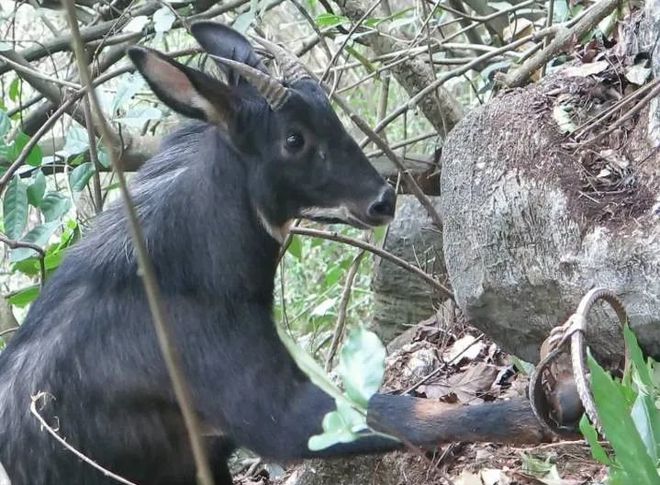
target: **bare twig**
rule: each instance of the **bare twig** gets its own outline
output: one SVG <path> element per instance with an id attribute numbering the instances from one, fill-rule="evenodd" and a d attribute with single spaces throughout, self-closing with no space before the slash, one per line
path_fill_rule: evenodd
<path id="1" fill-rule="evenodd" d="M 518 87 L 524 84 L 534 72 L 546 64 L 558 54 L 563 51 L 574 41 L 593 29 L 596 25 L 614 10 L 618 4 L 620 0 L 601 0 L 587 10 L 576 24 L 569 28 L 563 26 L 552 41 L 542 50 L 532 57 L 517 69 L 503 76 L 499 76 L 499 80 L 505 85 L 509 87 Z"/>
<path id="2" fill-rule="evenodd" d="M 289 229 L 291 233 L 311 237 L 315 237 L 334 241 L 346 244 L 368 251 L 381 257 L 389 261 L 418 276 L 435 289 L 442 297 L 447 298 L 454 299 L 453 293 L 445 286 L 419 268 L 385 250 L 371 244 L 333 232 L 319 230 L 308 228 L 297 227 Z"/>
<path id="3" fill-rule="evenodd" d="M 621 117 L 620 117 L 603 132 L 582 143 L 586 144 L 591 144 L 603 138 L 621 126 L 630 119 L 637 114 L 648 104 L 654 99 L 660 95 L 660 79 L 655 82 L 655 87 L 643 98 L 639 101 Z"/>
<path id="4" fill-rule="evenodd" d="M 335 330 L 329 351 L 326 360 L 325 369 L 328 373 L 332 368 L 332 362 L 337 351 L 345 329 L 346 323 L 347 310 L 352 290 L 353 283 L 357 274 L 360 264 L 366 253 L 363 249 L 353 260 L 346 276 L 343 289 L 341 296 L 338 312 L 337 322 L 335 326 Z"/>
<path id="5" fill-rule="evenodd" d="M 115 170 L 122 198 L 128 214 L 129 225 L 139 267 L 142 277 L 159 344 L 172 382 L 175 395 L 182 412 L 184 422 L 189 435 L 193 455 L 197 469 L 198 479 L 201 485 L 213 485 L 213 478 L 208 462 L 207 454 L 202 437 L 200 424 L 194 408 L 191 393 L 184 376 L 181 357 L 175 346 L 172 332 L 167 322 L 160 296 L 160 291 L 153 267 L 148 255 L 140 222 L 129 192 L 124 174 L 117 162 L 119 154 L 116 147 L 112 145 L 112 132 L 103 116 L 95 91 L 89 88 L 88 93 L 91 106 L 97 116 L 98 124 Z M 77 60 L 81 82 L 87 86 L 91 86 L 92 82 L 88 66 L 86 62 L 83 43 L 80 34 L 75 13 L 75 6 L 73 0 L 62 0 L 71 30 L 72 46 Z"/>
<path id="6" fill-rule="evenodd" d="M 30 411 L 38 420 L 43 428 L 61 444 L 66 449 L 72 453 L 81 460 L 96 469 L 107 477 L 126 485 L 138 485 L 106 469 L 88 457 L 72 446 L 53 429 L 44 419 L 39 413 L 36 408 L 37 401 L 48 398 L 50 395 L 45 392 L 38 392 L 37 394 L 31 397 Z"/>
<path id="7" fill-rule="evenodd" d="M 442 228 L 442 221 L 438 213 L 433 205 L 410 173 L 406 169 L 403 163 L 384 140 L 369 127 L 368 123 L 356 114 L 345 102 L 341 97 L 333 94 L 333 99 L 337 104 L 365 134 L 398 168 L 401 171 L 403 179 L 409 191 L 415 195 L 427 212 L 429 216 L 438 229 Z"/>
<path id="8" fill-rule="evenodd" d="M 103 205 L 103 201 L 100 178 L 100 164 L 98 157 L 96 146 L 96 137 L 91 127 L 93 126 L 92 115 L 88 96 L 83 101 L 83 106 L 86 123 L 85 122 L 89 143 L 89 150 L 90 158 L 94 167 L 93 180 L 93 197 L 95 212 L 97 215 L 102 211 Z"/>
<path id="9" fill-rule="evenodd" d="M 22 241 L 13 240 L 8 238 L 4 235 L 0 233 L 0 242 L 5 244 L 12 249 L 23 248 L 27 248 L 33 250 L 38 253 L 39 257 L 40 272 L 41 280 L 40 284 L 43 285 L 45 281 L 46 277 L 46 272 L 44 260 L 45 256 L 45 251 L 39 246 L 33 243 Z"/>
<path id="10" fill-rule="evenodd" d="M 3 337 L 8 334 L 15 332 L 19 329 L 19 326 L 15 326 L 15 327 L 10 328 L 0 331 L 0 337 Z"/>

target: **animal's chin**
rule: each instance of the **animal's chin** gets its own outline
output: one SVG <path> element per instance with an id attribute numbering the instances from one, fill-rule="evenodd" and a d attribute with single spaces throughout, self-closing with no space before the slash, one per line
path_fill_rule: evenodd
<path id="1" fill-rule="evenodd" d="M 336 215 L 304 215 L 302 216 L 315 222 L 327 224 L 344 224 L 349 225 L 358 229 L 365 230 L 372 229 L 376 227 L 388 224 L 391 219 L 370 219 L 366 220 L 350 212 L 346 211 L 346 213 L 340 216 Z"/>

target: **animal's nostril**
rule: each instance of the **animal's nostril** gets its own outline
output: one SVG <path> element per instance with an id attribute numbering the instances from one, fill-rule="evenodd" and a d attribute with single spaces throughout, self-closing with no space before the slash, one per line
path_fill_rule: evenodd
<path id="1" fill-rule="evenodd" d="M 382 192 L 378 200 L 377 200 L 370 205 L 368 211 L 369 216 L 374 217 L 393 217 L 395 210 L 395 193 L 393 189 L 388 186 L 387 189 Z"/>

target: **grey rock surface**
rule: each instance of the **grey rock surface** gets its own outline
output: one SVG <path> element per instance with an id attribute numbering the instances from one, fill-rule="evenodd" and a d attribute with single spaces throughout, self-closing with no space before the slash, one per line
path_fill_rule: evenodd
<path id="1" fill-rule="evenodd" d="M 380 260 L 376 266 L 372 286 L 374 293 L 374 315 L 373 330 L 387 343 L 411 326 L 427 318 L 435 312 L 434 308 L 439 302 L 428 284 L 404 269 L 387 261 Z M 413 195 L 398 195 L 395 220 L 390 224 L 384 248 L 388 251 L 440 278 L 445 274 L 444 260 L 442 252 L 442 234 L 432 223 L 425 210 Z M 440 197 L 429 197 L 439 211 Z"/>
<path id="2" fill-rule="evenodd" d="M 659 153 L 648 146 L 635 152 L 647 154 L 634 160 L 624 157 L 630 164 L 616 181 L 628 188 L 625 196 L 612 195 L 608 202 L 592 208 L 582 177 L 585 172 L 582 158 L 561 145 L 565 141 L 552 114 L 557 90 L 569 93 L 593 91 L 592 83 L 582 79 L 571 84 L 549 83 L 507 93 L 469 114 L 452 132 L 446 141 L 442 155 L 441 198 L 445 262 L 458 305 L 475 325 L 509 352 L 529 361 L 537 362 L 539 346 L 553 327 L 563 322 L 574 310 L 580 298 L 593 286 L 610 287 L 621 295 L 629 312 L 632 325 L 646 349 L 660 356 L 660 225 L 654 201 L 658 194 Z M 613 318 L 600 309 L 594 313 L 589 338 L 599 356 L 615 356 L 622 352 L 620 332 Z"/>

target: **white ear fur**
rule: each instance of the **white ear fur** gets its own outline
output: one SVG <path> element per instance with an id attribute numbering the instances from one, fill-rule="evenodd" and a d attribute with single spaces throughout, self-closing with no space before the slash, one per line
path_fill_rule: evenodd
<path id="1" fill-rule="evenodd" d="M 209 119 L 215 118 L 217 114 L 215 109 L 208 100 L 201 95 L 195 88 L 187 76 L 173 65 L 154 54 L 150 53 L 147 57 L 143 69 L 143 73 L 169 93 L 172 98 L 182 104 L 194 107 L 203 111 Z"/>

